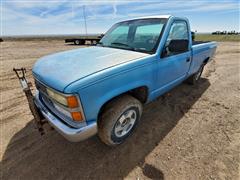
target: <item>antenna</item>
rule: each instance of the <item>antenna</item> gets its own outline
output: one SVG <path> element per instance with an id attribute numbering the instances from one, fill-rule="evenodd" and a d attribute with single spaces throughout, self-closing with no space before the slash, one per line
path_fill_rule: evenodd
<path id="1" fill-rule="evenodd" d="M 85 11 L 85 5 L 83 5 L 83 13 L 85 25 L 85 32 L 87 36 L 87 25 Z"/>

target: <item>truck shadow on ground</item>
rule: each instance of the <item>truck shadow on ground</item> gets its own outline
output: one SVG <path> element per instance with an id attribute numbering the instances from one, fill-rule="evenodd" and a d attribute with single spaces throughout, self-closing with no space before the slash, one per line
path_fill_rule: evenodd
<path id="1" fill-rule="evenodd" d="M 177 124 L 179 120 L 183 117 L 208 88 L 211 85 L 207 79 L 202 78 L 197 86 L 190 86 L 186 84 L 182 84 L 152 103 L 145 105 L 142 119 L 133 135 L 123 144 L 114 148 L 108 147 L 101 143 L 97 136 L 80 143 L 72 143 L 67 141 L 54 131 L 50 131 L 42 137 L 33 129 L 33 122 L 29 123 L 20 131 L 13 136 L 3 156 L 3 161 L 0 163 L 3 171 L 3 179 L 87 179 L 121 179 L 127 176 L 134 168 L 138 167 L 142 170 L 142 174 L 150 178 L 157 179 L 164 179 L 164 172 L 148 164 L 143 163 L 145 158 Z"/>

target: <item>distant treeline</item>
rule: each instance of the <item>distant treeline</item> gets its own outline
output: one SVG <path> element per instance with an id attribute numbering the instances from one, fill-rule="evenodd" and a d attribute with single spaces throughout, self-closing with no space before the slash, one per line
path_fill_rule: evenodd
<path id="1" fill-rule="evenodd" d="M 211 33 L 213 34 L 211 35 L 239 35 L 240 33 L 240 32 L 232 31 L 216 31 Z"/>

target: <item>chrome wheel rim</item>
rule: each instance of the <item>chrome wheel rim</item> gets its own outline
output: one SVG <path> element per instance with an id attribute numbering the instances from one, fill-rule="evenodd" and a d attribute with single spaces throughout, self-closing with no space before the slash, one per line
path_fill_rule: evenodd
<path id="1" fill-rule="evenodd" d="M 116 123 L 114 130 L 115 135 L 119 138 L 124 136 L 130 132 L 133 127 L 135 123 L 137 118 L 137 114 L 136 111 L 131 109 L 132 110 L 129 110 L 122 114 Z"/>

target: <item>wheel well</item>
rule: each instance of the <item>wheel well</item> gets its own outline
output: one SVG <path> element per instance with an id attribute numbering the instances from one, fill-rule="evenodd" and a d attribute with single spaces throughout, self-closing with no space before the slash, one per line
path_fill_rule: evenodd
<path id="1" fill-rule="evenodd" d="M 119 95 L 114 97 L 106 102 L 104 104 L 101 108 L 98 114 L 98 120 L 99 118 L 99 117 L 105 109 L 105 108 L 109 102 L 110 103 L 113 100 L 123 95 L 128 94 L 134 97 L 140 101 L 141 103 L 145 103 L 147 101 L 148 95 L 148 88 L 145 86 L 140 86 L 142 87 L 135 88 L 126 92 L 123 93 Z"/>
<path id="2" fill-rule="evenodd" d="M 206 58 L 203 62 L 204 65 L 208 63 L 206 62 L 208 62 L 210 58 L 208 58 L 210 57 Z"/>
<path id="3" fill-rule="evenodd" d="M 142 103 L 145 103 L 147 101 L 148 95 L 148 88 L 145 86 L 141 86 L 143 87 L 139 87 L 129 91 L 127 93 L 131 95 L 137 99 Z"/>

